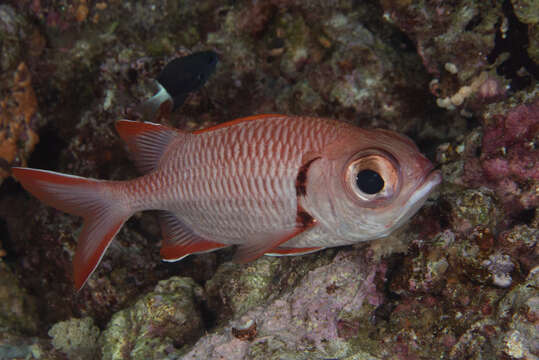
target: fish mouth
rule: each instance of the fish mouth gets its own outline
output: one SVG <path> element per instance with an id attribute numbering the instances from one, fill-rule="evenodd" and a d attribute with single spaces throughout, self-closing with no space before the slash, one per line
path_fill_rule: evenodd
<path id="1" fill-rule="evenodd" d="M 430 192 L 442 182 L 442 176 L 441 171 L 436 169 L 432 170 L 429 169 L 425 176 L 421 182 L 419 187 L 415 189 L 414 194 L 410 197 L 409 202 L 413 203 L 418 201 L 424 197 L 426 198 Z"/>
<path id="2" fill-rule="evenodd" d="M 412 193 L 413 195 L 408 199 L 407 204 L 413 204 L 419 201 L 424 197 L 426 198 L 431 191 L 442 182 L 442 175 L 440 169 L 439 171 L 440 166 L 434 166 L 427 158 L 423 157 L 424 163 L 424 169 L 423 174 L 419 181 L 417 186 Z"/>
<path id="3" fill-rule="evenodd" d="M 421 204 L 423 203 L 434 188 L 439 185 L 442 181 L 442 175 L 440 169 L 439 171 L 440 166 L 435 166 L 426 158 L 422 156 L 423 163 L 421 164 L 423 168 L 423 172 L 422 176 L 418 180 L 416 187 L 412 190 L 412 194 L 408 200 L 404 205 L 412 206 L 418 202 Z"/>
<path id="4" fill-rule="evenodd" d="M 392 227 L 401 226 L 410 216 L 408 215 L 416 213 L 426 200 L 430 194 L 442 181 L 442 175 L 440 170 L 434 169 L 434 171 L 432 166 L 425 174 L 423 180 L 419 183 L 420 185 L 413 191 L 413 195 L 408 199 L 404 205 L 405 211 L 403 211 L 399 217 L 392 222 Z"/>
<path id="5" fill-rule="evenodd" d="M 441 171 L 436 169 L 432 170 L 432 168 L 427 171 L 427 172 L 420 184 L 413 192 L 412 196 L 408 199 L 407 204 L 413 211 L 417 211 L 422 205 L 429 195 L 442 181 L 442 176 Z"/>

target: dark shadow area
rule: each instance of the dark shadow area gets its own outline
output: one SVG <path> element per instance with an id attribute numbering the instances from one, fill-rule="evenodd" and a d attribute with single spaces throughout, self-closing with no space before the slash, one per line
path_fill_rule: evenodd
<path id="1" fill-rule="evenodd" d="M 28 161 L 28 166 L 31 167 L 43 169 L 49 169 L 53 170 L 58 168 L 59 159 L 62 151 L 68 144 L 59 136 L 58 131 L 52 122 L 49 122 L 48 124 L 39 130 L 38 134 L 40 139 Z"/>
<path id="2" fill-rule="evenodd" d="M 8 226 L 6 221 L 2 218 L 0 218 L 0 233 L 2 237 L 2 241 L 0 244 L 0 248 L 4 250 L 7 254 L 0 259 L 6 263 L 10 263 L 14 262 L 15 258 L 11 249 L 11 240 Z"/>
<path id="3" fill-rule="evenodd" d="M 526 209 L 521 211 L 514 216 L 515 225 L 516 224 L 524 224 L 530 226 L 531 226 L 535 216 L 535 208 L 529 208 L 531 209 Z"/>
<path id="4" fill-rule="evenodd" d="M 539 79 L 539 67 L 529 56 L 527 51 L 529 44 L 528 25 L 519 21 L 514 12 L 511 1 L 505 0 L 502 7 L 508 21 L 508 30 L 504 33 L 497 31 L 495 39 L 495 47 L 488 56 L 488 60 L 490 64 L 494 63 L 499 55 L 506 52 L 510 54 L 509 58 L 499 65 L 497 69 L 498 74 L 511 80 L 510 85 L 512 91 L 519 91 L 531 85 L 533 78 Z M 520 69 L 526 69 L 527 74 Z"/>

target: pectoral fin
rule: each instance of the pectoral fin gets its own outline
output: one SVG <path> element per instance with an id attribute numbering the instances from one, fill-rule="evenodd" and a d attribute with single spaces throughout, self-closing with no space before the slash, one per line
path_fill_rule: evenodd
<path id="1" fill-rule="evenodd" d="M 296 227 L 289 231 L 285 231 L 281 233 L 269 234 L 260 234 L 256 235 L 251 243 L 239 246 L 234 257 L 234 261 L 238 263 L 245 263 L 256 259 L 265 254 L 281 253 L 281 249 L 280 245 L 282 245 L 305 231 L 312 229 L 318 222 L 298 204 L 296 220 Z M 320 248 L 314 247 L 312 248 L 298 249 L 309 252 L 318 250 Z"/>
<path id="2" fill-rule="evenodd" d="M 250 243 L 241 245 L 237 249 L 233 260 L 237 263 L 246 263 L 257 259 L 266 253 L 271 251 L 280 245 L 285 243 L 305 230 L 304 228 L 296 228 L 291 231 L 273 234 L 257 234 L 253 236 L 253 239 Z"/>
<path id="3" fill-rule="evenodd" d="M 172 213 L 167 211 L 160 212 L 160 220 L 163 239 L 162 247 L 160 252 L 164 261 L 171 262 L 178 261 L 189 255 L 196 253 L 201 253 L 210 251 L 229 246 L 227 245 L 207 240 L 197 235 Z"/>

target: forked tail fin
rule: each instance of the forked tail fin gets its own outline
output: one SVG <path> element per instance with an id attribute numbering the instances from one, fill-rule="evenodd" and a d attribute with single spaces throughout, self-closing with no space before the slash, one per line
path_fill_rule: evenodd
<path id="1" fill-rule="evenodd" d="M 85 178 L 38 169 L 13 167 L 12 171 L 13 175 L 22 185 L 28 191 L 45 203 L 62 211 L 83 217 L 84 225 L 79 237 L 75 255 L 73 261 L 73 269 L 74 283 L 77 290 L 81 289 L 97 266 L 111 241 L 127 219 L 131 216 L 131 212 L 124 204 L 118 192 L 112 191 L 116 183 L 109 181 L 103 181 Z"/>

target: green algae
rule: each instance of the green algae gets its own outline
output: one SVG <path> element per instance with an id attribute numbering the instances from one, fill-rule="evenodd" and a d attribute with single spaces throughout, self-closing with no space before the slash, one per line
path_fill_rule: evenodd
<path id="1" fill-rule="evenodd" d="M 280 266 L 280 259 L 273 257 L 264 257 L 245 265 L 239 265 L 231 263 L 223 263 L 217 270 L 216 274 L 207 282 L 205 287 L 209 296 L 225 303 L 227 308 L 234 314 L 241 314 L 254 306 L 262 304 L 270 299 L 272 294 L 272 281 L 275 277 Z"/>
<path id="2" fill-rule="evenodd" d="M 526 24 L 535 24 L 539 23 L 539 3 L 534 0 L 510 0 L 513 6 L 513 10 L 520 21 Z"/>
<path id="3" fill-rule="evenodd" d="M 92 318 L 87 317 L 80 319 L 72 319 L 60 322 L 56 324 L 50 329 L 48 334 L 52 337 L 52 344 L 54 348 L 64 353 L 70 358 L 74 359 L 89 360 L 94 358 L 98 350 L 97 345 L 97 340 L 100 333 L 99 329 L 95 326 Z"/>
<path id="4" fill-rule="evenodd" d="M 6 264 L 0 260 L 0 330 L 5 331 L 9 329 L 24 333 L 36 333 L 40 324 L 36 304 L 36 299 L 29 295 L 20 285 L 16 277 L 10 270 Z"/>
<path id="5" fill-rule="evenodd" d="M 287 14 L 283 14 L 277 21 L 277 28 L 282 29 L 285 45 L 285 52 L 281 58 L 281 64 L 280 68 L 283 73 L 289 76 L 295 76 L 310 56 L 312 56 L 312 46 L 310 46 L 310 30 L 302 16 Z"/>
<path id="6" fill-rule="evenodd" d="M 494 229 L 501 219 L 501 213 L 494 198 L 492 193 L 487 189 L 468 189 L 460 192 L 448 194 L 447 199 L 451 204 L 453 214 L 452 215 L 455 227 L 461 229 L 470 229 L 476 226 L 481 225 Z"/>

